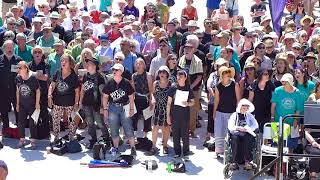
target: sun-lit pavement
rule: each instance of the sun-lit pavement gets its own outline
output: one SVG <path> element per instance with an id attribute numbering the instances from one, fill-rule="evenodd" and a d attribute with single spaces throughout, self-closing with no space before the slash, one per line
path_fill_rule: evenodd
<path id="1" fill-rule="evenodd" d="M 138 151 L 138 156 L 136 157 L 135 164 L 132 168 L 124 169 L 120 169 L 114 168 L 110 169 L 90 169 L 86 167 L 80 166 L 80 162 L 87 162 L 92 159 L 92 154 L 86 150 L 80 153 L 74 154 L 68 154 L 61 157 L 51 154 L 47 154 L 45 148 L 48 144 L 48 142 L 43 141 L 39 143 L 39 150 L 32 151 L 27 149 L 25 150 L 21 150 L 15 149 L 18 140 L 4 139 L 5 148 L 0 151 L 0 159 L 4 160 L 9 165 L 9 173 L 8 180 L 39 180 L 37 179 L 55 180 L 59 179 L 63 180 L 71 178 L 79 180 L 96 179 L 105 179 L 110 178 L 125 179 L 137 177 L 145 177 L 149 179 L 157 177 L 166 178 L 176 178 L 180 177 L 187 178 L 194 178 L 194 175 L 205 177 L 210 177 L 216 179 L 223 179 L 223 162 L 220 162 L 212 158 L 212 153 L 202 147 L 202 144 L 205 136 L 207 116 L 202 110 L 201 115 L 204 119 L 201 123 L 203 127 L 195 131 L 199 135 L 199 139 L 193 139 L 190 141 L 191 147 L 191 151 L 195 154 L 190 157 L 191 162 L 186 163 L 187 169 L 187 176 L 184 174 L 169 174 L 166 170 L 166 163 L 172 159 L 174 149 L 170 148 L 170 153 L 168 157 L 164 157 L 160 152 L 160 156 L 150 157 L 146 157 L 143 153 Z M 244 15 L 246 25 L 249 25 L 251 21 L 249 13 L 252 2 L 251 0 L 239 0 L 240 4 L 240 14 Z M 156 159 L 160 167 L 155 171 L 150 173 L 138 163 L 148 159 Z M 194 0 L 194 5 L 197 7 L 200 21 L 201 22 L 206 16 L 205 0 Z M 185 3 L 185 0 L 176 0 L 176 5 L 171 8 L 171 17 L 179 17 L 182 9 Z M 231 179 L 244 180 L 249 178 L 250 174 L 246 172 L 237 172 Z M 136 0 L 137 5 L 142 12 L 142 8 L 149 1 L 145 0 Z M 169 144 L 172 148 L 172 141 L 170 140 Z M 162 150 L 161 145 L 157 146 Z M 83 141 L 87 142 L 88 138 Z M 265 179 L 263 176 L 261 179 Z M 95 1 L 94 3 L 98 5 Z M 124 153 L 129 153 L 128 151 Z"/>

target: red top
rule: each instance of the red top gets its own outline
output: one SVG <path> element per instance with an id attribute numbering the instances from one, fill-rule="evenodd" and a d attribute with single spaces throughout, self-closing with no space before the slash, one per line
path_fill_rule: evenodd
<path id="1" fill-rule="evenodd" d="M 196 11 L 197 11 L 195 7 L 191 6 L 191 11 L 189 11 L 188 12 L 187 7 L 183 8 L 182 13 L 183 16 L 187 16 L 189 20 L 195 20 Z"/>
<path id="2" fill-rule="evenodd" d="M 94 23 L 96 24 L 101 23 L 101 21 L 99 17 L 100 17 L 101 12 L 97 10 L 95 11 L 90 12 L 90 16 L 92 17 L 93 24 Z"/>
<path id="3" fill-rule="evenodd" d="M 108 33 L 110 40 L 111 43 L 123 35 L 121 33 L 120 31 L 116 32 L 112 31 L 111 29 Z"/>

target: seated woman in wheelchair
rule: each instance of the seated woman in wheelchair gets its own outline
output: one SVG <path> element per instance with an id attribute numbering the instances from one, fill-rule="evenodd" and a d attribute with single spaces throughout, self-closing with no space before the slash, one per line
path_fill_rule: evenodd
<path id="1" fill-rule="evenodd" d="M 305 136 L 308 142 L 308 143 L 305 148 L 307 154 L 320 155 L 320 133 L 318 132 L 311 132 L 311 128 L 314 129 L 320 129 L 320 126 L 318 125 L 306 125 L 305 128 Z M 309 164 L 310 170 L 310 180 L 317 180 L 318 176 L 317 175 L 320 171 L 320 159 L 318 158 L 310 158 Z"/>
<path id="2" fill-rule="evenodd" d="M 244 170 L 250 170 L 253 168 L 253 164 L 251 162 L 253 158 L 252 153 L 255 140 L 255 135 L 254 131 L 258 129 L 258 125 L 257 121 L 251 113 L 254 111 L 254 106 L 249 100 L 245 99 L 241 99 L 237 107 L 236 111 L 230 117 L 228 124 L 228 128 L 231 135 L 231 145 L 232 153 L 230 169 L 234 170 L 238 168 L 237 160 L 238 152 L 243 152 L 245 163 Z M 239 151 L 241 147 L 243 151 Z"/>

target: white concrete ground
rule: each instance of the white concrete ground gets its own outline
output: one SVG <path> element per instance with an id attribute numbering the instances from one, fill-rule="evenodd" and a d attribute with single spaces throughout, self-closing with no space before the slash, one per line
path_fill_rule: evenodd
<path id="1" fill-rule="evenodd" d="M 137 177 L 147 178 L 149 179 L 158 177 L 167 178 L 184 178 L 207 177 L 215 179 L 223 179 L 223 162 L 220 162 L 212 158 L 212 153 L 203 148 L 202 144 L 204 140 L 206 128 L 207 116 L 204 112 L 200 112 L 204 120 L 201 122 L 203 128 L 196 130 L 200 138 L 190 140 L 191 151 L 195 154 L 189 157 L 191 161 L 186 163 L 187 169 L 187 174 L 177 174 L 173 173 L 169 174 L 166 170 L 166 163 L 172 159 L 174 149 L 170 148 L 170 153 L 168 157 L 163 157 L 162 155 L 154 157 L 146 157 L 143 153 L 138 151 L 138 154 L 132 168 L 122 169 L 123 168 L 95 169 L 89 169 L 88 167 L 80 166 L 80 162 L 89 162 L 92 158 L 92 154 L 86 150 L 80 153 L 74 154 L 68 154 L 61 157 L 51 154 L 47 154 L 45 148 L 50 143 L 47 141 L 43 141 L 39 143 L 39 150 L 32 151 L 27 149 L 22 150 L 14 148 L 18 141 L 10 139 L 4 139 L 3 141 L 5 145 L 4 149 L 0 150 L 0 159 L 5 161 L 8 165 L 9 169 L 9 173 L 8 180 L 37 180 L 44 179 L 48 180 L 67 179 L 71 178 L 80 180 L 93 179 L 100 179 L 113 178 L 125 179 Z M 251 21 L 249 14 L 250 6 L 253 0 L 239 0 L 240 4 L 240 13 L 245 16 L 246 25 L 249 25 Z M 159 169 L 151 173 L 146 171 L 139 163 L 147 159 L 156 159 L 159 165 Z M 205 0 L 194 0 L 194 5 L 197 7 L 200 21 L 202 21 L 206 16 Z M 185 3 L 185 0 L 176 0 L 176 5 L 171 8 L 171 13 L 172 17 L 179 17 L 182 9 Z M 248 179 L 250 175 L 246 172 L 238 172 L 231 179 Z M 140 8 L 142 13 L 142 7 L 149 1 L 143 0 L 136 0 L 136 4 Z M 168 144 L 172 147 L 172 141 Z M 264 176 L 259 179 L 266 179 Z M 98 0 L 94 0 L 96 5 Z M 83 142 L 87 142 L 86 138 Z"/>

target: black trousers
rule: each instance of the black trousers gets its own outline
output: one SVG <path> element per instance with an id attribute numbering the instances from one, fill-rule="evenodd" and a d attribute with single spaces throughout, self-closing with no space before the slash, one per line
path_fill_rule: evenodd
<path id="1" fill-rule="evenodd" d="M 30 108 L 19 107 L 21 108 L 20 109 L 18 113 L 18 117 L 19 117 L 18 121 L 18 125 L 19 133 L 20 138 L 25 138 L 25 126 L 28 121 L 27 122 L 27 117 L 30 116 L 29 125 L 30 132 L 31 136 L 30 138 L 32 139 L 36 139 L 37 137 L 37 127 L 32 118 L 31 117 L 35 109 L 34 107 Z"/>
<path id="2" fill-rule="evenodd" d="M 214 122 L 213 115 L 214 105 L 212 104 L 208 104 L 208 118 L 207 131 L 208 133 L 212 133 L 213 135 L 214 131 Z"/>
<path id="3" fill-rule="evenodd" d="M 314 172 L 318 173 L 320 172 L 320 168 L 319 163 L 320 165 L 320 159 L 318 158 L 310 158 L 309 164 L 310 168 L 310 172 Z M 307 145 L 305 149 L 308 154 L 316 155 L 320 155 L 320 149 L 318 148 L 313 147 L 312 145 Z M 319 143 L 318 140 L 317 142 Z"/>
<path id="4" fill-rule="evenodd" d="M 244 133 L 244 135 L 231 135 L 231 139 L 232 157 L 232 163 L 238 163 L 238 159 L 237 156 L 239 156 L 238 152 L 243 152 L 244 158 L 244 160 L 249 162 L 252 161 L 252 154 L 254 142 L 254 137 L 248 133 Z"/>
<path id="5" fill-rule="evenodd" d="M 41 93 L 40 102 L 40 111 L 39 120 L 37 126 L 37 139 L 45 139 L 49 137 L 50 137 L 49 117 L 48 109 L 48 103 L 47 96 L 44 92 L 43 95 Z"/>
<path id="6" fill-rule="evenodd" d="M 137 131 L 138 127 L 137 129 L 138 122 L 142 115 L 143 118 L 143 110 L 149 107 L 149 102 L 147 98 L 145 97 L 140 96 L 136 95 L 135 98 L 135 103 L 137 111 L 137 113 L 131 118 L 133 122 L 133 125 L 134 131 Z M 151 131 L 151 119 L 153 117 L 151 117 L 148 119 L 144 120 L 144 126 L 143 130 L 144 132 L 148 132 Z"/>
<path id="7" fill-rule="evenodd" d="M 174 150 L 176 155 L 181 155 L 181 140 L 182 138 L 183 146 L 183 154 L 184 156 L 188 155 L 189 151 L 189 134 L 190 114 L 190 108 L 188 107 L 181 107 L 173 106 L 172 109 L 172 130 L 173 140 Z"/>
<path id="8" fill-rule="evenodd" d="M 9 116 L 8 114 L 11 110 L 11 104 L 13 105 L 14 109 L 14 111 L 16 119 L 16 123 L 18 123 L 18 114 L 16 110 L 16 97 L 12 95 L 6 95 L 8 94 L 4 95 L 4 99 L 1 99 L 2 102 L 0 102 L 1 103 L 5 103 L 0 106 L 6 106 L 6 108 L 1 108 L 1 117 L 3 124 L 3 129 L 8 128 L 9 126 Z M 8 97 L 5 97 L 6 96 Z"/>

